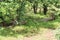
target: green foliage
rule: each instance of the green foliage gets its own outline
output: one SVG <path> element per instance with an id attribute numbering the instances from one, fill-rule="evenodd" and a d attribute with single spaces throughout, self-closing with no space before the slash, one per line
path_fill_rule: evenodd
<path id="1" fill-rule="evenodd" d="M 13 29 L 8 28 L 10 29 L 6 28 L 8 29 L 2 28 L 0 28 L 0 33 L 1 31 L 0 35 L 3 36 L 9 36 L 13 35 L 12 36 L 20 34 L 24 35 L 22 34 L 27 35 L 29 35 L 29 33 L 34 33 L 32 34 L 37 33 L 38 33 L 40 28 L 46 28 L 55 29 L 58 25 L 58 24 L 60 21 L 60 15 L 59 17 L 60 12 L 60 8 L 57 7 L 60 6 L 59 3 L 60 5 L 60 0 L 2 0 L 4 1 L 0 2 L 0 17 L 3 17 L 1 18 L 0 19 L 0 24 L 3 22 L 9 24 L 11 22 L 13 21 L 11 20 L 16 21 L 16 25 L 17 23 L 20 25 L 13 28 L 11 27 Z M 40 20 L 42 19 L 50 17 L 50 14 L 53 13 L 56 15 L 56 20 L 44 22 Z M 46 4 L 48 9 L 47 15 L 43 15 L 43 4 Z M 39 10 L 39 13 L 34 14 L 33 6 L 34 4 L 37 9 L 38 12 Z M 23 23 L 26 21 L 26 22 L 24 25 Z M 9 27 L 12 26 L 11 24 Z M 11 32 L 12 34 L 9 33 Z M 3 19 L 2 20 L 2 18 L 3 18 Z M 5 33 L 5 34 L 4 35 L 4 33 Z"/>
<path id="2" fill-rule="evenodd" d="M 60 40 L 60 26 L 54 31 L 55 33 L 55 37 L 58 39 L 56 40 Z"/>
<path id="3" fill-rule="evenodd" d="M 0 10 L 1 14 L 0 12 L 1 17 L 3 17 L 5 21 L 9 21 L 10 22 L 9 20 L 16 18 L 17 13 L 16 12 L 16 11 L 19 6 L 18 5 L 20 4 L 14 3 L 9 3 L 1 2 L 0 5 L 1 3 L 0 7 L 1 5 Z"/>

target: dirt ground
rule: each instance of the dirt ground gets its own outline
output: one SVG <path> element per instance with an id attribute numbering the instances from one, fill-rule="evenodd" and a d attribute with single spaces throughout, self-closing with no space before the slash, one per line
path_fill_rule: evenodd
<path id="1" fill-rule="evenodd" d="M 37 34 L 33 36 L 20 38 L 13 38 L 9 37 L 9 38 L 3 40 L 57 40 L 55 37 L 55 32 L 54 34 L 53 30 L 49 29 L 45 29 L 42 34 Z"/>
<path id="2" fill-rule="evenodd" d="M 36 35 L 31 37 L 26 37 L 21 40 L 57 40 L 55 37 L 55 32 L 54 34 L 53 30 L 49 29 L 46 29 L 41 35 L 39 34 Z"/>

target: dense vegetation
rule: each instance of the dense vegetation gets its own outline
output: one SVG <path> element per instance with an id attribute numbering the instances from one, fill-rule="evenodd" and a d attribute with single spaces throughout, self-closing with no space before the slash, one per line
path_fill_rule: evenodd
<path id="1" fill-rule="evenodd" d="M 60 0 L 0 0 L 0 26 L 2 27 L 6 27 L 6 28 L 2 28 L 0 29 L 1 31 L 0 35 L 9 36 L 9 35 L 18 34 L 24 34 L 28 32 L 29 33 L 35 33 L 33 32 L 38 33 L 39 29 L 42 28 L 48 28 L 52 29 L 50 28 L 54 29 L 58 27 L 57 26 L 59 27 L 60 17 Z M 5 29 L 8 27 L 8 28 L 13 27 L 15 28 L 10 29 Z M 8 32 L 12 32 L 14 34 L 11 34 Z M 8 34 L 7 35 L 5 31 L 8 33 Z M 4 35 L 3 33 L 4 33 L 5 33 Z M 15 27 L 15 26 L 16 26 L 17 27 Z M 8 31 L 7 30 L 8 30 L 10 31 Z M 4 32 L 2 32 L 2 31 L 3 31 Z"/>
<path id="2" fill-rule="evenodd" d="M 0 24 L 2 26 L 18 25 L 19 24 L 20 25 L 20 24 L 26 24 L 28 19 L 29 20 L 28 18 L 29 18 L 30 16 L 29 16 L 30 14 L 34 14 L 35 15 L 35 14 L 39 14 L 39 15 L 47 15 L 48 14 L 49 16 L 52 17 L 52 19 L 51 18 L 47 18 L 47 19 L 42 19 L 48 21 L 48 20 L 52 20 L 55 19 L 54 15 L 56 14 L 57 16 L 60 15 L 58 10 L 59 10 L 59 7 L 60 5 L 59 5 L 59 1 L 55 0 L 53 2 L 52 0 L 46 0 L 47 1 L 39 0 L 37 1 L 37 0 L 34 0 L 32 1 L 32 0 L 18 0 L 16 1 L 16 0 L 2 0 L 0 1 Z M 51 15 L 51 13 L 54 13 Z M 38 20 L 41 18 L 38 19 Z M 34 19 L 32 18 L 32 19 Z M 54 8 L 55 7 L 55 8 Z M 58 15 L 57 14 L 58 14 Z M 51 15 L 51 16 L 50 15 Z M 52 17 L 53 16 L 53 17 Z"/>

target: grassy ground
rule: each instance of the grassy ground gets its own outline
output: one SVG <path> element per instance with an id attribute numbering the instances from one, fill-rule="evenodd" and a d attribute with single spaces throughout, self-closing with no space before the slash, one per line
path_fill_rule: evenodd
<path id="1" fill-rule="evenodd" d="M 16 26 L 12 28 L 11 26 L 11 28 L 1 27 L 0 28 L 0 40 L 7 39 L 8 37 L 8 40 L 11 38 L 13 39 L 14 38 L 21 38 L 25 36 L 28 36 L 26 37 L 30 36 L 35 35 L 39 33 L 41 34 L 41 32 L 45 31 L 43 30 L 41 31 L 42 28 L 53 29 L 54 29 L 60 26 L 60 19 L 58 17 L 56 20 L 45 22 L 41 22 L 41 20 L 40 22 L 41 18 L 46 18 L 47 16 L 42 15 L 42 16 L 38 14 L 31 14 L 33 15 L 28 14 L 30 15 L 26 16 L 25 20 L 28 22 L 24 25 Z"/>

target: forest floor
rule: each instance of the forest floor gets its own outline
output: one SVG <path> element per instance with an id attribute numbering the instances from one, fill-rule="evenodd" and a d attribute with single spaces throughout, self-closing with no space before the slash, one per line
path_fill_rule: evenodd
<path id="1" fill-rule="evenodd" d="M 0 40 L 57 40 L 55 37 L 55 35 L 54 30 L 50 29 L 43 29 L 45 30 L 41 29 L 43 30 L 42 34 L 39 33 L 33 36 L 25 37 L 20 38 L 19 36 L 18 38 L 12 37 L 3 38 Z"/>
<path id="2" fill-rule="evenodd" d="M 56 29 L 55 28 L 60 26 L 60 18 L 56 20 L 53 21 L 49 21 L 49 22 L 40 22 L 40 19 L 39 18 L 40 18 L 40 15 L 34 15 L 35 16 L 31 15 L 31 17 L 29 16 L 29 18 L 25 20 L 27 20 L 27 24 L 26 25 L 20 25 L 20 26 L 17 26 L 11 29 L 9 28 L 8 30 L 7 28 L 0 28 L 0 40 L 57 40 L 57 38 L 55 37 L 56 35 L 55 32 L 54 32 Z M 45 16 L 42 16 L 43 19 Z M 18 37 L 15 37 L 17 35 Z M 27 36 L 24 36 L 24 35 L 27 35 Z M 36 20 L 38 20 L 37 22 Z M 15 31 L 17 32 L 15 33 Z M 37 29 L 39 29 L 37 30 Z M 37 33 L 37 32 L 39 32 Z M 39 20 L 38 19 L 39 19 Z M 53 30 L 54 29 L 54 30 Z M 36 34 L 35 33 L 36 33 Z"/>

